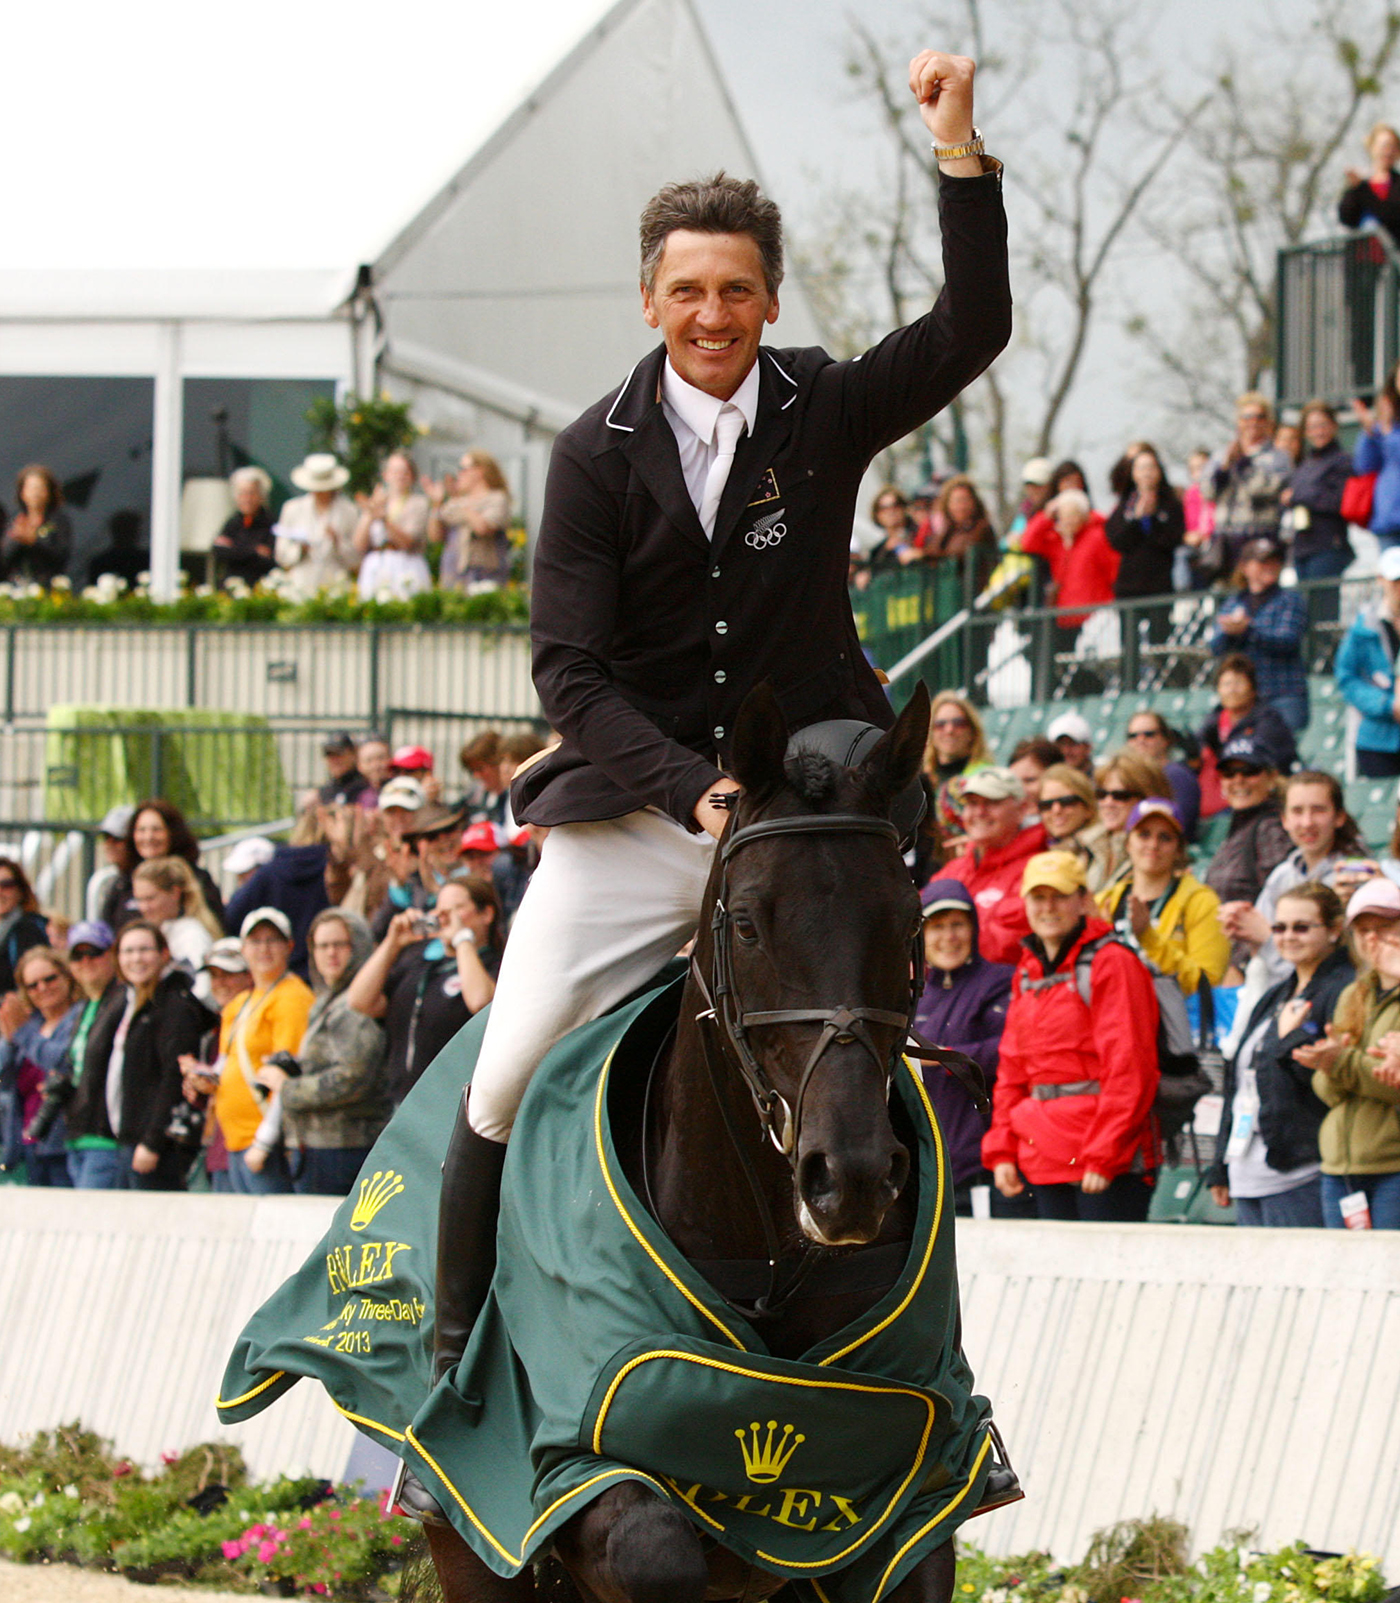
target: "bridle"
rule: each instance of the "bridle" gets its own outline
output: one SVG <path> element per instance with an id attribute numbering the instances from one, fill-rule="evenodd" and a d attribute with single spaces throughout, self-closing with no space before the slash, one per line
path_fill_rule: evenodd
<path id="1" fill-rule="evenodd" d="M 813 1076 L 830 1045 L 856 1042 L 868 1053 L 885 1079 L 887 1096 L 897 1059 L 896 1050 L 882 1055 L 871 1036 L 870 1024 L 896 1028 L 903 1043 L 923 984 L 922 932 L 917 932 L 911 945 L 911 986 L 907 1011 L 845 1006 L 752 1011 L 744 1008 L 733 969 L 733 921 L 729 909 L 729 866 L 737 851 L 754 842 L 775 837 L 820 834 L 875 835 L 898 847 L 900 833 L 888 819 L 856 814 L 796 815 L 762 820 L 727 833 L 720 846 L 720 883 L 711 921 L 712 951 L 712 984 L 708 984 L 694 955 L 690 968 L 707 1006 L 697 1017 L 709 1062 L 712 1043 L 736 1066 L 755 1104 L 763 1132 L 795 1169 L 806 1094 Z M 750 1046 L 749 1031 L 757 1027 L 820 1024 L 820 1034 L 804 1066 L 792 1105 L 771 1083 Z"/>
<path id="2" fill-rule="evenodd" d="M 869 815 L 825 814 L 766 819 L 726 832 L 719 847 L 720 880 L 711 921 L 712 955 L 709 980 L 692 953 L 689 970 L 706 1004 L 697 1016 L 704 1060 L 721 1116 L 753 1196 L 764 1236 L 769 1272 L 768 1291 L 750 1306 L 725 1299 L 749 1320 L 777 1318 L 823 1256 L 821 1250 L 805 1250 L 786 1282 L 781 1284 L 781 1239 L 748 1145 L 738 1127 L 727 1091 L 728 1069 L 738 1069 L 758 1112 L 761 1132 L 787 1160 L 795 1179 L 805 1096 L 813 1075 L 831 1045 L 856 1042 L 868 1053 L 884 1078 L 886 1098 L 901 1053 L 940 1063 L 958 1078 L 981 1109 L 988 1107 L 980 1068 L 962 1053 L 930 1045 L 911 1031 L 911 1023 L 924 983 L 924 959 L 921 928 L 911 938 L 909 1003 L 905 1012 L 865 1007 L 836 1006 L 754 1011 L 743 1007 L 732 961 L 732 916 L 729 910 L 729 865 L 735 854 L 750 843 L 775 837 L 809 835 L 874 835 L 900 847 L 900 831 L 890 820 Z M 752 1049 L 748 1032 L 756 1027 L 819 1024 L 821 1033 L 806 1061 L 792 1105 L 772 1085 Z M 870 1033 L 871 1024 L 896 1029 L 896 1045 L 882 1056 Z"/>

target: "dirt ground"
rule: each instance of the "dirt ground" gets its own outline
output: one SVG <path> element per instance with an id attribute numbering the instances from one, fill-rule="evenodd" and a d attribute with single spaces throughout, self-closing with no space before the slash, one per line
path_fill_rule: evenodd
<path id="1" fill-rule="evenodd" d="M 119 1577 L 63 1565 L 15 1565 L 0 1559 L 0 1603 L 249 1603 L 249 1595 L 162 1585 L 156 1586 L 138 1585 Z"/>

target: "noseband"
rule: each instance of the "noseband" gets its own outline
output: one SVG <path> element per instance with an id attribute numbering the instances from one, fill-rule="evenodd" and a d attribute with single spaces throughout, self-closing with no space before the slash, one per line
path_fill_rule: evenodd
<path id="1" fill-rule="evenodd" d="M 813 1075 L 830 1045 L 856 1042 L 868 1053 L 885 1080 L 887 1098 L 899 1048 L 882 1055 L 871 1036 L 869 1024 L 895 1028 L 903 1045 L 922 986 L 923 969 L 921 932 L 913 940 L 909 1007 L 903 1013 L 868 1007 L 807 1008 L 755 1011 L 743 1007 L 734 973 L 728 871 L 733 856 L 746 845 L 772 837 L 821 834 L 876 835 L 898 847 L 900 833 L 888 819 L 852 814 L 797 815 L 754 822 L 727 835 L 720 847 L 721 879 L 712 919 L 712 989 L 692 955 L 691 970 L 708 1006 L 699 1016 L 708 1061 L 714 1034 L 729 1051 L 754 1101 L 763 1131 L 794 1168 L 797 1160 L 805 1095 Z M 793 1105 L 772 1085 L 752 1049 L 748 1032 L 755 1027 L 819 1024 L 821 1032 L 803 1068 Z"/>

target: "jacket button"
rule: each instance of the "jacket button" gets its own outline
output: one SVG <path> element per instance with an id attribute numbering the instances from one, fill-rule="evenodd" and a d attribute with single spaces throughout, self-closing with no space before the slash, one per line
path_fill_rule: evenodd
<path id="1" fill-rule="evenodd" d="M 726 682 L 727 675 L 725 671 L 721 669 L 714 672 L 714 682 L 718 684 L 722 684 Z"/>
<path id="2" fill-rule="evenodd" d="M 715 629 L 717 633 L 722 635 L 726 633 L 728 628 L 727 621 L 720 620 L 715 623 Z"/>
<path id="3" fill-rule="evenodd" d="M 721 575 L 721 571 L 719 567 L 714 567 L 711 571 L 711 579 L 718 579 Z"/>
<path id="4" fill-rule="evenodd" d="M 725 730 L 723 726 L 716 726 L 713 731 L 714 738 L 718 741 L 723 739 L 725 734 Z"/>

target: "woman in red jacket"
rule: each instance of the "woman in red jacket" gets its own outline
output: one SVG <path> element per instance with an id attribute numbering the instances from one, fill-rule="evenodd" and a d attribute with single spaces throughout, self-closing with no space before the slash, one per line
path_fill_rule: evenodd
<path id="1" fill-rule="evenodd" d="M 1113 602 L 1121 558 L 1108 541 L 1103 517 L 1092 509 L 1087 495 L 1082 490 L 1064 489 L 1027 526 L 1021 537 L 1021 551 L 1044 558 L 1051 574 L 1046 602 L 1079 610 L 1058 612 L 1055 619 L 1056 651 L 1074 651 L 1080 628 L 1093 608 Z"/>
<path id="2" fill-rule="evenodd" d="M 983 1160 L 1001 1194 L 1013 1198 L 1030 1182 L 1040 1217 L 1064 1220 L 1139 1221 L 1146 1219 L 1157 1162 L 1151 1112 L 1158 1084 L 1156 995 L 1147 968 L 1129 948 L 1112 940 L 1093 952 L 1089 971 L 1090 1001 L 1083 1000 L 1076 970 L 1082 949 L 1112 933 L 1086 891 L 1083 864 L 1070 853 L 1046 852 L 1029 859 L 1021 888 L 1032 932 L 1023 942 L 1002 1040 L 991 1127 L 982 1143 Z"/>

